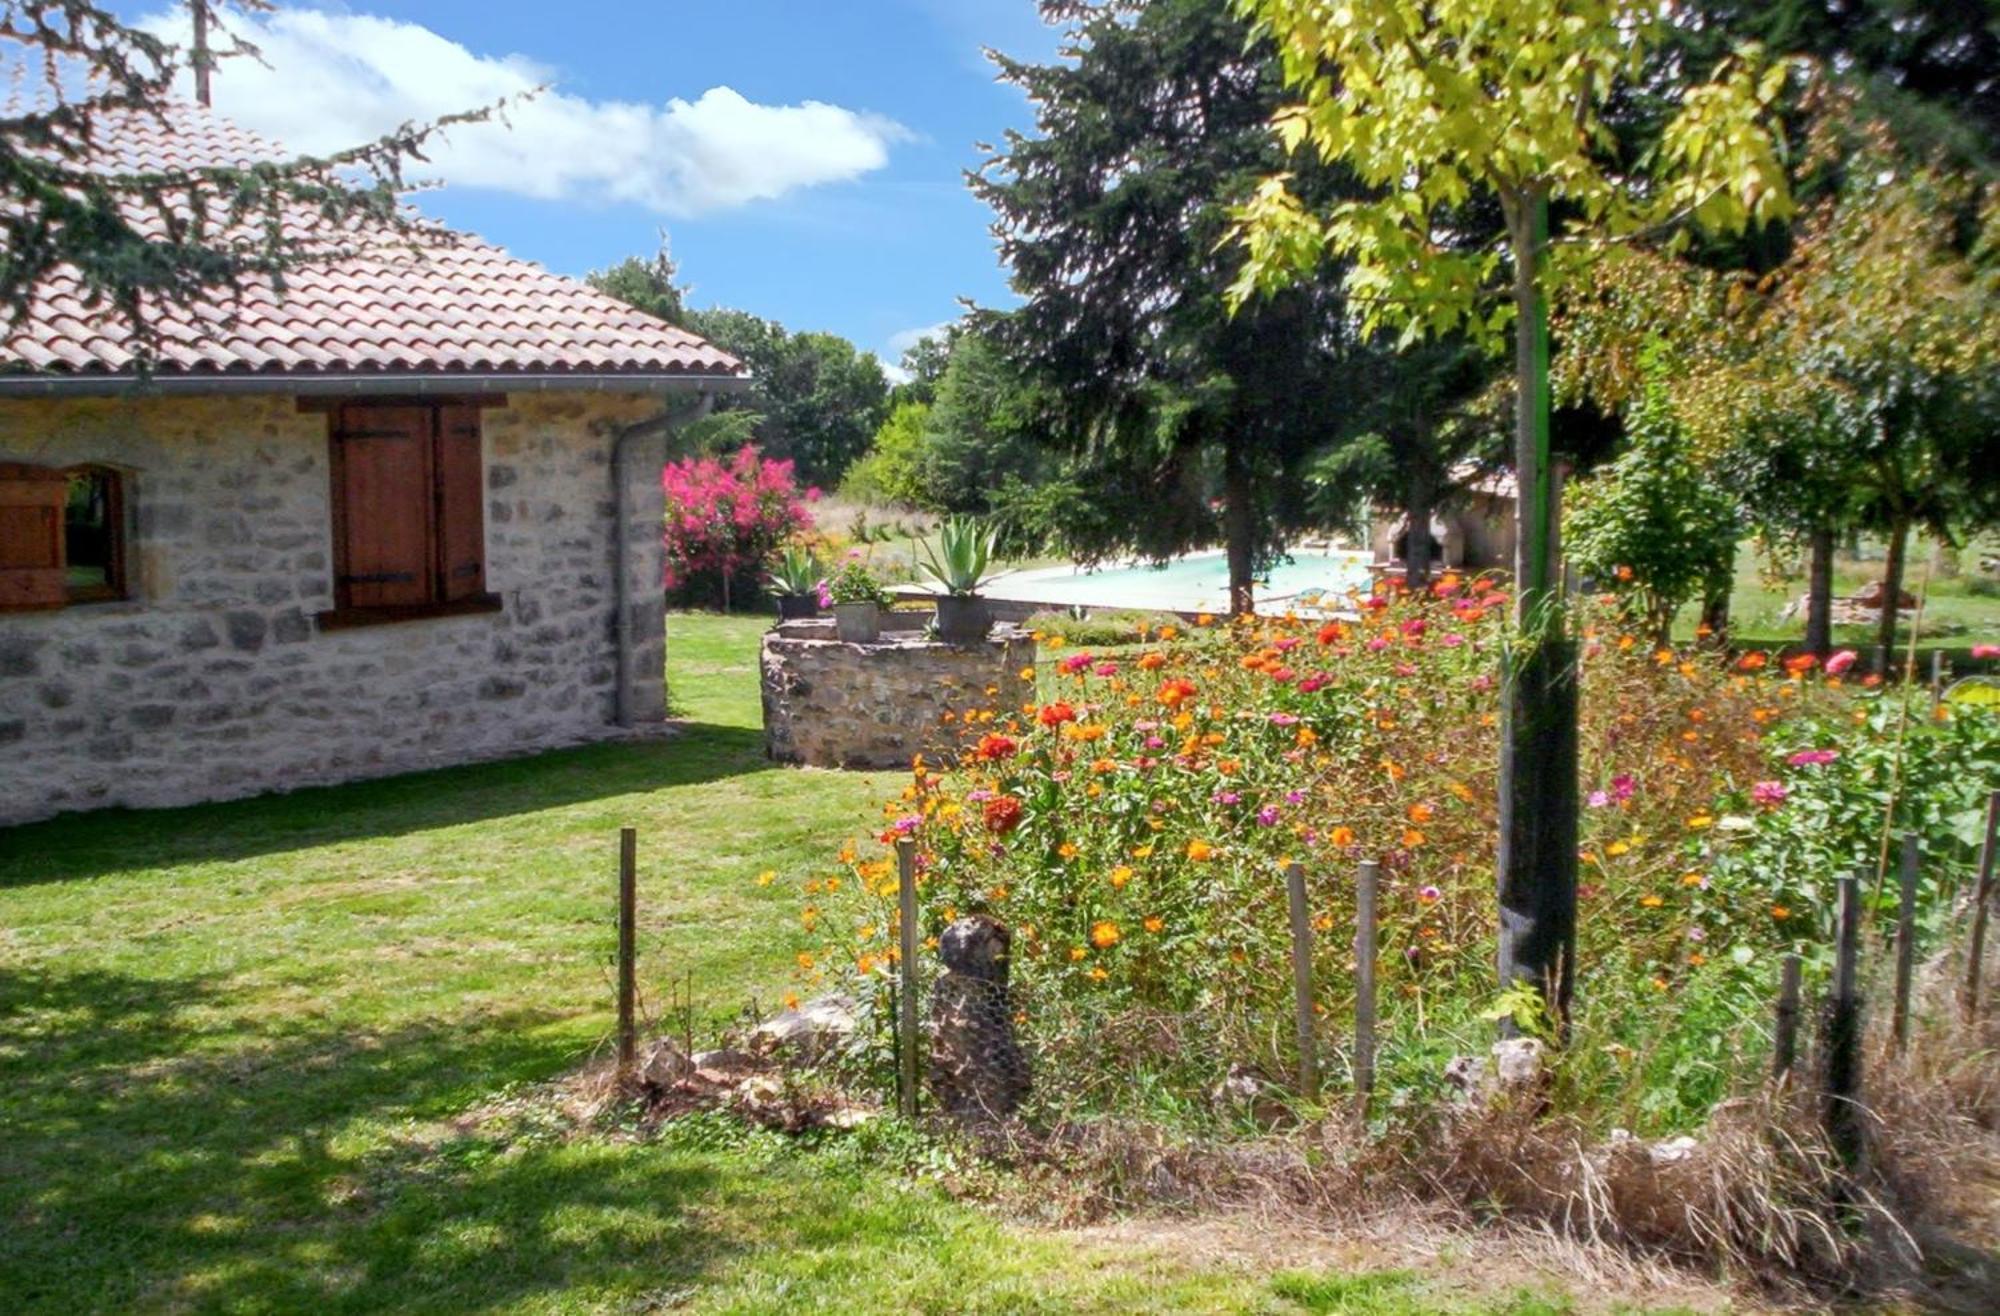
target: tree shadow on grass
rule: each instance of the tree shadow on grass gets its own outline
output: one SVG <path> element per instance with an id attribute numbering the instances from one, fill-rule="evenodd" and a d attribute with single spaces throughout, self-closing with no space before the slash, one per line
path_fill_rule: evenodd
<path id="1" fill-rule="evenodd" d="M 688 722 L 670 736 L 646 741 L 609 743 L 224 803 L 158 810 L 109 809 L 0 830 L 0 889 L 79 879 L 133 869 L 246 858 L 356 839 L 394 836 L 515 816 L 637 793 L 704 784 L 777 768 L 764 757 L 763 735 L 752 728 Z"/>
<path id="2" fill-rule="evenodd" d="M 0 1286 L 8 1312 L 70 1312 L 160 1307 L 268 1311 L 484 1308 L 567 1288 L 626 1292 L 689 1284 L 733 1250 L 693 1209 L 716 1191 L 714 1172 L 700 1163 L 548 1139 L 441 1138 L 433 1121 L 458 1112 L 506 1078 L 549 1074 L 569 1059 L 544 1028 L 555 1016 L 526 1011 L 361 1035 L 273 1024 L 250 1036 L 221 1036 L 197 1022 L 231 1004 L 203 982 L 155 982 L 108 973 L 0 974 Z"/>

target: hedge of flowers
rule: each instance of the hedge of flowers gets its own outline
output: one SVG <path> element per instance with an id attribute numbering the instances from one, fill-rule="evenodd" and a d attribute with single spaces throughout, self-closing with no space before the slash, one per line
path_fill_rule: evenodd
<path id="1" fill-rule="evenodd" d="M 1142 645 L 1089 653 L 1044 640 L 1040 703 L 1021 708 L 968 707 L 955 713 L 965 748 L 949 771 L 919 763 L 871 838 L 847 845 L 837 866 L 802 881 L 800 986 L 884 984 L 896 966 L 895 873 L 882 847 L 905 835 L 917 841 L 925 938 L 965 912 L 987 912 L 1011 927 L 1023 1030 L 1072 1097 L 1170 1106 L 1198 1099 L 1233 1065 L 1275 1078 L 1286 1071 L 1291 1000 L 1284 864 L 1305 865 L 1317 941 L 1317 1006 L 1335 1037 L 1351 1011 L 1355 872 L 1361 859 L 1381 861 L 1386 1105 L 1434 1087 L 1446 1056 L 1485 1045 L 1494 998 L 1497 688 L 1507 600 L 1491 582 L 1446 575 L 1428 594 L 1357 598 L 1358 620 L 1250 619 L 1153 630 Z M 1825 945 L 1835 875 L 1876 854 L 1892 766 L 1909 801 L 1898 817 L 1929 837 L 1927 909 L 1967 865 L 1962 816 L 2000 772 L 2000 732 L 1991 713 L 1933 719 L 1924 698 L 1913 729 L 1900 730 L 1901 705 L 1852 677 L 1850 655 L 1828 664 L 1653 648 L 1586 617 L 1582 651 L 1584 812 L 1581 850 L 1579 1019 L 1566 1079 L 1624 1121 L 1657 1127 L 1696 1118 L 1758 1054 L 1777 952 Z"/>
<path id="2" fill-rule="evenodd" d="M 720 598 L 730 589 L 747 593 L 757 587 L 768 559 L 785 542 L 812 529 L 813 521 L 807 504 L 819 497 L 817 489 L 798 490 L 791 462 L 762 458 L 755 447 L 747 444 L 726 459 L 701 454 L 666 464 L 662 477 L 665 505 L 665 588 L 670 592 L 691 592 Z"/>

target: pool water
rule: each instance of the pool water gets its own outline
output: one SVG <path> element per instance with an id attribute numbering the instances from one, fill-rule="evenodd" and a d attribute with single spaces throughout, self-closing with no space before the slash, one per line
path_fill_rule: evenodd
<path id="1" fill-rule="evenodd" d="M 1067 567 L 1017 573 L 995 581 L 984 591 L 992 598 L 1053 605 L 1186 612 L 1227 612 L 1228 572 L 1226 555 L 1218 551 L 1182 557 L 1160 566 L 1136 565 L 1089 570 Z M 1355 551 L 1300 550 L 1272 567 L 1257 583 L 1255 598 L 1259 612 L 1280 612 L 1288 609 L 1331 610 L 1342 606 L 1348 591 L 1367 591 L 1369 554 Z"/>

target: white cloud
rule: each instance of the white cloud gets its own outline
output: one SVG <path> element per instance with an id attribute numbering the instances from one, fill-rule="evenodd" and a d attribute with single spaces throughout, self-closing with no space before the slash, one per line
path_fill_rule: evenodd
<path id="1" fill-rule="evenodd" d="M 683 217 L 781 196 L 799 188 L 850 180 L 886 166 L 891 145 L 908 138 L 907 130 L 885 117 L 815 101 L 780 106 L 753 102 L 727 86 L 713 86 L 691 101 L 676 97 L 659 104 L 588 100 L 551 85 L 532 100 L 507 111 L 507 123 L 456 126 L 429 150 L 430 165 L 416 167 L 428 179 L 543 198 L 636 203 L 666 215 Z M 214 80 L 214 107 L 232 119 L 297 151 L 320 152 L 358 144 L 410 121 L 424 121 L 517 95 L 554 81 L 555 73 L 523 55 L 483 56 L 418 24 L 367 15 L 288 8 L 260 18 L 231 18 L 262 52 L 265 66 L 245 58 L 225 61 Z M 146 25 L 185 43 L 185 18 L 162 13 Z"/>
<path id="2" fill-rule="evenodd" d="M 887 341 L 889 350 L 894 359 L 900 360 L 901 356 L 922 341 L 943 338 L 958 322 L 953 320 L 931 325 L 899 331 L 891 335 Z"/>

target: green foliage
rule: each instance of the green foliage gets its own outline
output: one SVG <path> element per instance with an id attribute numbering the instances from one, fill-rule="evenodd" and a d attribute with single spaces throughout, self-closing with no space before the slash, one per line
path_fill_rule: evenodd
<path id="1" fill-rule="evenodd" d="M 887 409 L 888 385 L 877 359 L 843 338 L 827 333 L 787 331 L 782 325 L 740 311 L 719 309 L 690 311 L 686 327 L 748 363 L 754 376 L 750 391 L 719 401 L 718 410 L 747 410 L 762 416 L 756 427 L 758 445 L 771 455 L 793 459 L 801 480 L 812 485 L 832 485 L 867 448 Z"/>
<path id="2" fill-rule="evenodd" d="M 879 576 L 863 561 L 851 558 L 837 568 L 827 581 L 827 596 L 832 604 L 875 603 L 886 606 L 890 601 Z"/>
<path id="3" fill-rule="evenodd" d="M 972 517 L 947 517 L 938 527 L 934 544 L 927 540 L 923 545 L 925 572 L 949 593 L 958 596 L 973 596 L 986 579 L 995 548 L 995 533 Z"/>
<path id="4" fill-rule="evenodd" d="M 879 504 L 891 503 L 917 507 L 928 505 L 921 467 L 925 432 L 932 409 L 930 403 L 918 401 L 898 401 L 876 433 L 868 452 L 849 468 L 840 486 L 843 497 Z"/>
<path id="5" fill-rule="evenodd" d="M 801 597 L 815 594 L 824 572 L 818 560 L 809 550 L 793 545 L 784 548 L 774 563 L 770 573 L 770 580 L 776 594 L 789 597 Z"/>
<path id="6" fill-rule="evenodd" d="M 590 286 L 668 324 L 679 326 L 685 323 L 684 289 L 676 282 L 677 267 L 662 234 L 661 246 L 654 256 L 647 258 L 631 256 L 602 271 L 593 272 L 585 278 Z"/>
<path id="7" fill-rule="evenodd" d="M 974 191 L 994 209 L 1001 252 L 1024 304 L 1004 315 L 983 311 L 974 320 L 1042 390 L 1048 416 L 1036 436 L 1060 460 L 1040 481 L 1026 473 L 1004 508 L 1010 535 L 1044 535 L 1084 558 L 1131 552 L 1163 557 L 1224 540 L 1232 546 L 1235 582 L 1247 592 L 1257 557 L 1273 553 L 1308 515 L 1299 471 L 1337 409 L 1349 316 L 1336 279 L 1308 279 L 1290 296 L 1230 315 L 1224 295 L 1240 272 L 1243 254 L 1226 243 L 1230 203 L 1287 160 L 1265 125 L 1282 100 L 1273 48 L 1214 0 L 1161 0 L 1147 5 L 1050 3 L 1044 13 L 1074 23 L 1070 55 L 1042 66 L 997 57 L 1001 80 L 1021 90 L 1036 107 L 1035 130 L 1010 135 L 974 178 Z M 1299 185 L 1315 196 L 1330 195 L 1341 181 L 1334 171 L 1306 168 Z M 1031 485 L 1059 483 L 1064 515 L 1033 499 Z M 952 381 L 948 375 L 938 401 L 943 413 Z"/>
<path id="8" fill-rule="evenodd" d="M 1706 83 L 1673 77 L 1679 104 L 1637 166 L 1621 154 L 1606 113 L 1635 87 L 1664 31 L 1661 7 L 1646 0 L 1587 0 L 1555 6 L 1516 0 L 1356 0 L 1332 23 L 1312 0 L 1238 0 L 1238 7 L 1275 41 L 1287 83 L 1300 97 L 1274 119 L 1284 147 L 1351 167 L 1376 194 L 1322 208 L 1299 194 L 1293 175 L 1274 171 L 1237 214 L 1249 255 L 1232 295 L 1240 305 L 1309 276 L 1333 252 L 1353 261 L 1347 282 L 1367 329 L 1400 329 L 1405 341 L 1456 331 L 1497 345 L 1517 310 L 1502 294 L 1512 285 L 1513 259 L 1533 248 L 1533 209 L 1544 200 L 1571 218 L 1532 273 L 1540 295 L 1552 298 L 1588 272 L 1594 242 L 1687 223 L 1722 232 L 1785 217 L 1791 203 L 1779 145 L 1762 120 L 1786 83 L 1785 65 L 1766 65 L 1757 49 L 1738 50 Z M 1487 244 L 1439 243 L 1449 213 L 1484 195 L 1495 199 L 1505 214 L 1513 254 Z"/>
<path id="9" fill-rule="evenodd" d="M 1563 524 L 1564 544 L 1572 569 L 1617 596 L 1630 617 L 1658 643 L 1665 643 L 1677 612 L 1688 600 L 1727 594 L 1731 587 L 1740 525 L 1736 499 L 1715 481 L 1688 446 L 1673 413 L 1665 383 L 1657 369 L 1642 398 L 1627 419 L 1628 446 L 1610 465 L 1572 486 Z"/>

